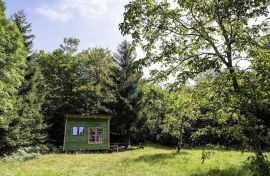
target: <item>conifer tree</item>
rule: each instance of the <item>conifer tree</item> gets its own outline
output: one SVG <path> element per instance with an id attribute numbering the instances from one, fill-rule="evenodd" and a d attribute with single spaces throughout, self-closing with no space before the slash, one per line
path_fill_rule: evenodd
<path id="1" fill-rule="evenodd" d="M 115 116 L 112 121 L 112 126 L 114 126 L 114 129 L 126 137 L 126 143 L 130 146 L 132 132 L 132 128 L 136 126 L 137 118 L 138 117 L 137 112 L 136 105 L 139 99 L 138 92 L 138 84 L 142 76 L 141 70 L 136 67 L 136 56 L 135 51 L 131 44 L 126 41 L 124 41 L 118 45 L 117 51 L 114 55 L 114 60 L 117 66 L 116 73 L 115 72 L 116 77 L 117 89 L 117 102 L 115 106 Z"/>
<path id="2" fill-rule="evenodd" d="M 23 131 L 18 124 L 20 123 L 20 119 L 18 115 L 17 108 L 17 102 L 16 104 L 18 98 L 17 94 L 20 87 L 22 83 L 26 66 L 26 54 L 22 35 L 16 26 L 10 20 L 5 17 L 5 5 L 2 0 L 0 0 L 0 51 L 0 115 L 0 154 L 10 151 L 18 147 L 18 140 L 21 132 Z"/>
<path id="3" fill-rule="evenodd" d="M 17 106 L 18 114 L 20 118 L 20 122 L 19 125 L 21 129 L 25 129 L 20 133 L 20 140 L 18 140 L 18 145 L 23 146 L 27 146 L 32 145 L 39 144 L 45 141 L 46 137 L 46 131 L 45 133 L 46 125 L 44 122 L 44 118 L 41 108 L 44 102 L 45 93 L 44 90 L 44 83 L 42 79 L 40 68 L 37 55 L 32 53 L 34 35 L 30 33 L 32 32 L 31 25 L 27 20 L 26 13 L 22 10 L 16 13 L 12 16 L 12 20 L 16 25 L 23 36 L 23 40 L 24 44 L 27 54 L 26 66 L 25 70 L 24 79 L 19 89 L 18 93 Z"/>

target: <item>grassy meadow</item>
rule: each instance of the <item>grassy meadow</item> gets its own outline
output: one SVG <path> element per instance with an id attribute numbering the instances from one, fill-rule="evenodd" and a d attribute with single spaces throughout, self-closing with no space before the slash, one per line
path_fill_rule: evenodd
<path id="1" fill-rule="evenodd" d="M 155 147 L 147 147 L 143 149 L 107 154 L 60 154 L 42 155 L 35 159 L 22 162 L 18 162 L 0 163 L 0 175 L 5 176 L 18 175 L 23 176 L 27 175 L 35 176 L 44 175 L 61 176 L 68 175 L 109 176 L 188 176 L 199 176 L 203 175 L 216 176 L 245 176 L 252 175 L 250 171 L 245 166 L 247 157 L 253 154 L 233 151 L 215 151 L 215 154 L 206 160 L 204 164 L 201 164 L 201 150 L 184 150 L 178 155 L 175 150 Z"/>

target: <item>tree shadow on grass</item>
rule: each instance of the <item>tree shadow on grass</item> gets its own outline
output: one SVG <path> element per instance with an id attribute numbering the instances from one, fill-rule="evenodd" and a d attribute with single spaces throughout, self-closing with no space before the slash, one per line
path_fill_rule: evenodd
<path id="1" fill-rule="evenodd" d="M 177 152 L 169 153 L 161 153 L 146 155 L 144 155 L 134 159 L 135 162 L 145 162 L 153 164 L 156 163 L 164 163 L 169 160 L 172 159 L 173 159 L 177 156 L 182 155 L 186 155 L 189 153 L 184 151 L 183 151 L 180 153 L 175 153 Z M 183 160 L 188 160 L 185 158 L 183 158 Z"/>
<path id="2" fill-rule="evenodd" d="M 146 142 L 145 147 L 149 147 L 157 149 L 168 150 L 176 150 L 175 147 L 169 147 L 164 145 L 151 143 L 147 143 Z"/>
<path id="3" fill-rule="evenodd" d="M 252 174 L 250 170 L 248 168 L 244 167 L 228 167 L 230 168 L 222 169 L 216 168 L 208 170 L 209 171 L 199 171 L 194 173 L 188 176 L 252 176 Z"/>

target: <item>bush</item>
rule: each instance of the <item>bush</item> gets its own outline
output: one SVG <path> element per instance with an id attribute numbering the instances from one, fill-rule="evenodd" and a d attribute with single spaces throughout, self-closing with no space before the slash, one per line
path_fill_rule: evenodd
<path id="1" fill-rule="evenodd" d="M 8 155 L 4 155 L 4 157 L 0 158 L 0 162 L 6 162 L 19 161 L 23 161 L 30 160 L 36 158 L 41 154 L 52 153 L 54 153 L 58 151 L 54 146 L 50 145 L 36 145 L 38 146 L 24 147 L 20 148 L 14 152 Z"/>
<path id="2" fill-rule="evenodd" d="M 24 161 L 36 158 L 37 156 L 38 158 L 39 153 L 35 153 L 29 152 L 29 148 L 31 147 L 26 147 L 28 148 L 21 148 L 17 150 L 18 151 L 12 153 L 9 155 L 3 155 L 5 156 L 1 158 L 0 161 L 3 162 L 20 161 Z"/>
<path id="3" fill-rule="evenodd" d="M 204 163 L 206 159 L 210 159 L 211 156 L 215 154 L 215 153 L 216 152 L 212 151 L 203 150 L 202 153 L 201 159 L 202 161 L 202 165 Z"/>
<path id="4" fill-rule="evenodd" d="M 257 156 L 250 156 L 247 160 L 250 162 L 247 165 L 247 167 L 251 170 L 252 170 L 254 176 L 269 176 L 270 174 L 270 161 L 269 163 L 267 155 L 263 155 L 262 153 L 260 154 L 255 155 Z"/>

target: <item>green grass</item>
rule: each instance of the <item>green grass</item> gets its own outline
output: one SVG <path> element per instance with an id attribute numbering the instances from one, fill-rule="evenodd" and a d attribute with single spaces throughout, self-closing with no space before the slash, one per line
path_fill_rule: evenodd
<path id="1" fill-rule="evenodd" d="M 13 162 L 0 164 L 0 176 L 13 175 L 31 175 L 35 176 L 42 175 L 55 175 L 60 176 L 69 175 L 107 176 L 190 176 L 198 176 L 202 175 L 217 176 L 234 176 L 251 175 L 251 173 L 248 169 L 244 167 L 247 157 L 251 155 L 250 153 L 244 153 L 233 151 L 215 151 L 215 154 L 203 164 L 201 164 L 201 150 L 183 150 L 180 154 L 176 154 L 176 150 L 153 147 L 147 147 L 144 149 L 108 154 L 53 154 L 40 156 L 36 159 L 23 162 Z"/>

